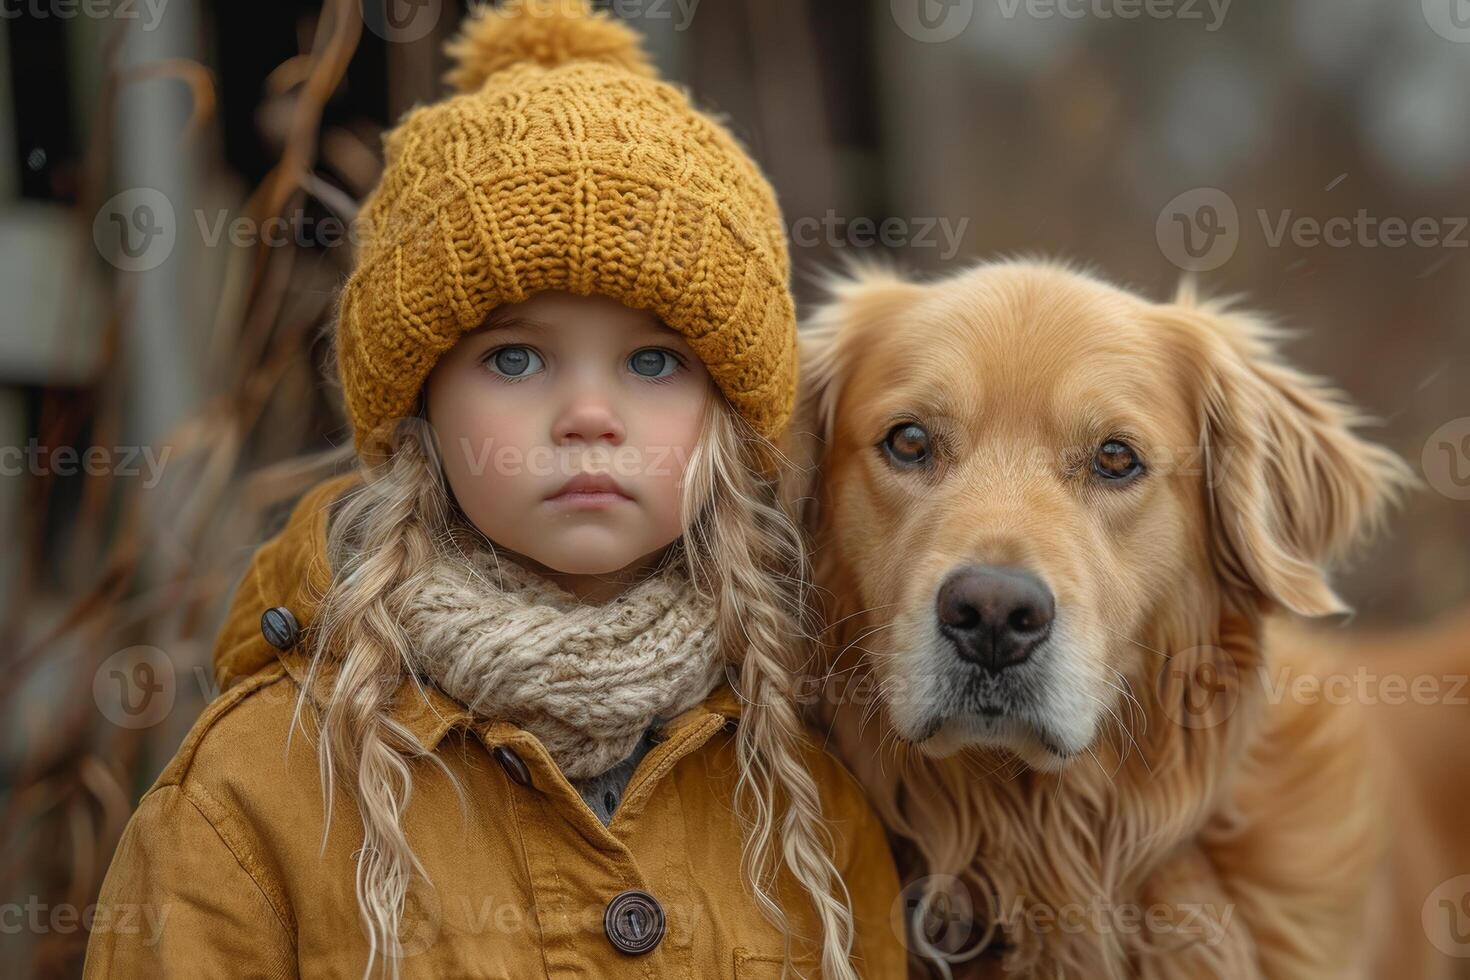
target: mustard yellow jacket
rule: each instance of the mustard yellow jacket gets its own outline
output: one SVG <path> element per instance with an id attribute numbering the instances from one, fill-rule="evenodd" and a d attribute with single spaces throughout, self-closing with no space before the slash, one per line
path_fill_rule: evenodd
<path id="1" fill-rule="evenodd" d="M 780 972 L 783 937 L 757 910 L 740 875 L 741 829 L 732 807 L 737 770 L 732 738 L 741 706 L 727 686 L 668 724 L 630 781 L 609 827 L 598 820 L 533 735 L 511 724 L 475 722 L 456 702 L 430 688 L 427 701 L 406 686 L 396 716 L 448 766 L 466 791 L 465 811 L 449 782 L 429 764 L 419 765 L 404 826 L 435 887 L 410 890 L 402 928 L 404 977 L 561 978 L 775 978 Z M 287 733 L 306 663 L 287 620 L 274 619 L 275 647 L 263 633 L 262 613 L 283 606 L 304 630 L 329 580 L 325 552 L 327 505 L 357 478 L 350 475 L 321 483 L 300 500 L 284 530 L 260 549 L 237 592 L 213 654 L 220 691 L 141 802 L 124 832 L 101 890 L 98 912 L 138 926 L 93 932 L 85 965 L 86 977 L 362 977 L 368 949 L 354 894 L 355 849 L 361 844 L 360 823 L 347 793 L 337 792 L 329 835 L 323 843 L 324 810 L 314 740 L 299 728 L 287 747 Z M 896 978 L 904 975 L 903 949 L 889 922 L 899 885 L 883 831 L 852 777 L 831 757 L 813 748 L 808 755 L 855 907 L 859 972 L 865 977 Z M 799 936 L 815 940 L 819 930 L 804 894 L 784 880 L 779 894 Z M 664 916 L 663 936 L 649 952 L 629 952 L 644 934 L 629 915 L 651 919 Z M 799 939 L 797 967 L 814 977 L 813 943 Z"/>

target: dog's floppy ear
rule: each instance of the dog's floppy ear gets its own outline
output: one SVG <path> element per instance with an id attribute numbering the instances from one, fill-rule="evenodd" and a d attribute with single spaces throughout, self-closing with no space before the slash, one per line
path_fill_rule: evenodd
<path id="1" fill-rule="evenodd" d="M 1272 327 L 1260 318 L 1230 309 L 1226 303 L 1200 302 L 1187 286 L 1170 310 L 1171 318 L 1187 327 L 1200 384 L 1201 420 L 1218 568 L 1223 580 L 1303 615 L 1316 616 L 1349 611 L 1327 582 L 1326 570 L 1379 522 L 1385 506 L 1412 480 L 1404 463 L 1389 450 L 1359 438 L 1352 429 L 1362 421 L 1335 389 L 1286 365 L 1276 352 Z"/>
<path id="2" fill-rule="evenodd" d="M 894 326 L 902 309 L 916 301 L 925 287 L 906 281 L 890 268 L 856 263 L 822 283 L 827 296 L 798 330 L 799 380 L 797 402 L 783 447 L 797 469 L 793 477 L 782 481 L 781 498 L 788 513 L 808 527 L 815 526 L 816 504 L 822 464 L 834 430 L 837 407 L 854 358 L 871 331 Z"/>

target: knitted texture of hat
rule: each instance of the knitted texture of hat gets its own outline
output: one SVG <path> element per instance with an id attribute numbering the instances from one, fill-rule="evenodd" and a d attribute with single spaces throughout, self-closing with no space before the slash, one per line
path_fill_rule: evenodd
<path id="1" fill-rule="evenodd" d="M 773 189 L 734 139 L 719 123 L 693 108 L 682 90 L 657 79 L 632 30 L 578 0 L 514 0 L 503 8 L 477 8 L 447 49 L 457 63 L 446 79 L 462 93 L 410 111 L 385 138 L 385 171 L 359 214 L 359 253 L 340 300 L 337 328 L 338 369 L 358 452 L 383 447 L 396 420 L 412 414 L 420 389 L 438 359 L 498 305 L 519 302 L 547 289 L 608 296 L 630 307 L 650 311 L 685 338 L 735 410 L 763 436 L 774 437 L 790 418 L 796 386 L 796 327 L 784 233 Z"/>

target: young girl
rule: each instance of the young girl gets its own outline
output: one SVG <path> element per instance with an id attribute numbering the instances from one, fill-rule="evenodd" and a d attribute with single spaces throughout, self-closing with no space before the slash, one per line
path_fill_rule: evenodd
<path id="1" fill-rule="evenodd" d="M 338 365 L 361 470 L 316 486 L 252 561 L 214 651 L 221 691 L 131 819 L 104 884 L 99 907 L 158 927 L 94 933 L 87 976 L 255 976 L 710 977 L 902 976 L 903 954 L 889 921 L 898 885 L 882 830 L 850 776 L 803 737 L 794 696 L 803 554 L 796 530 L 773 504 L 774 447 L 793 405 L 795 330 L 785 249 L 772 190 L 730 135 L 654 76 L 629 30 L 568 0 L 542 0 L 474 14 L 454 46 L 456 97 L 411 112 L 387 138 L 385 175 L 364 206 L 362 245 L 337 318 Z"/>

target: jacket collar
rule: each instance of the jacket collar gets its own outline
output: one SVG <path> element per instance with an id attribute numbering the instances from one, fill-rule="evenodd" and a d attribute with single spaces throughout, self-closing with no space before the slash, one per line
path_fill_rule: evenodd
<path id="1" fill-rule="evenodd" d="M 286 607 L 297 625 L 299 635 L 309 629 L 321 600 L 332 583 L 326 553 L 326 531 L 330 505 L 341 496 L 361 487 L 361 474 L 354 472 L 327 479 L 308 490 L 295 506 L 283 530 L 259 548 L 237 590 L 215 646 L 213 658 L 217 683 L 221 692 L 249 676 L 282 665 L 298 686 L 304 686 L 310 663 L 302 641 L 282 651 L 268 643 L 262 631 L 262 614 L 275 607 Z M 405 677 L 400 685 L 390 717 L 407 731 L 425 751 L 433 751 L 448 732 L 458 727 L 474 729 L 488 744 L 503 741 L 521 729 L 504 722 L 476 722 L 465 707 L 433 686 Z M 714 713 L 730 721 L 741 717 L 742 703 L 728 682 L 723 682 L 702 703 L 668 722 L 664 730 L 676 730 Z M 315 679 L 311 696 L 320 706 L 330 696 L 332 673 L 323 669 Z"/>

